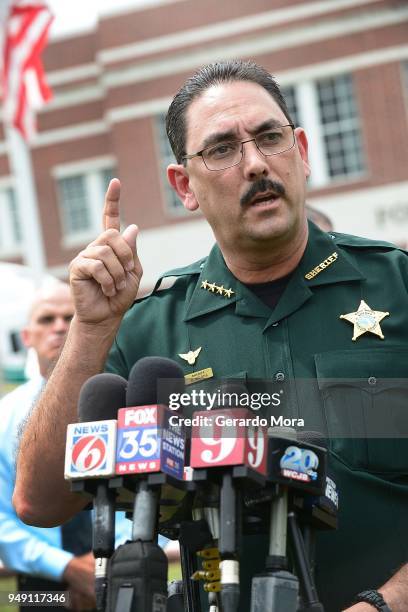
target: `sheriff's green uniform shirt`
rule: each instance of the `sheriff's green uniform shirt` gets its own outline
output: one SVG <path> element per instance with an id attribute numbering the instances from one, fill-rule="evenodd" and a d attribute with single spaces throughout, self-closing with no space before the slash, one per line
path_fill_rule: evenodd
<path id="1" fill-rule="evenodd" d="M 126 377 L 134 363 L 143 356 L 164 356 L 175 360 L 190 374 L 211 368 L 214 378 L 266 379 L 275 381 L 283 395 L 281 410 L 285 416 L 304 419 L 306 430 L 320 430 L 329 440 L 332 462 L 340 494 L 339 531 L 323 533 L 319 539 L 316 574 L 319 592 L 327 612 L 342 610 L 360 590 L 381 586 L 408 558 L 408 442 L 402 435 L 407 434 L 408 324 L 408 258 L 406 253 L 387 243 L 340 234 L 326 234 L 310 223 L 310 234 L 306 251 L 274 310 L 270 309 L 232 275 L 216 245 L 208 257 L 185 268 L 171 271 L 164 276 L 178 277 L 171 288 L 159 290 L 159 285 L 151 296 L 137 301 L 126 315 L 109 358 L 108 369 Z M 242 566 L 250 559 L 245 575 L 263 569 L 264 557 L 257 539 L 253 540 L 254 555 L 242 555 Z M 199 347 L 200 351 L 193 366 L 180 357 Z M 365 333 L 352 340 L 366 326 L 380 334 Z M 357 319 L 359 327 L 340 315 Z M 241 609 L 247 612 L 250 605 L 243 603 Z"/>

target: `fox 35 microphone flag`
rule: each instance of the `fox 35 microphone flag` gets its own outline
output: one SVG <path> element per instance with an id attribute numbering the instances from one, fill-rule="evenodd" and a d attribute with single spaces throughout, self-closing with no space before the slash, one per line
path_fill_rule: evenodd
<path id="1" fill-rule="evenodd" d="M 16 127 L 27 141 L 31 139 L 36 130 L 35 112 L 52 97 L 52 92 L 46 83 L 44 70 L 41 59 L 41 54 L 47 42 L 48 33 L 53 17 L 46 3 L 41 1 L 31 0 L 12 0 L 8 5 L 2 20 L 3 30 L 3 68 L 2 72 L 3 108 L 5 120 Z"/>

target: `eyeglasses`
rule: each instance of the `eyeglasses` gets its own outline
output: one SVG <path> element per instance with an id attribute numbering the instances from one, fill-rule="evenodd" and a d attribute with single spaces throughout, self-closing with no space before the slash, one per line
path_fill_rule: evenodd
<path id="1" fill-rule="evenodd" d="M 295 143 L 294 128 L 294 124 L 286 124 L 288 125 L 277 126 L 250 139 L 241 141 L 230 141 L 220 142 L 207 147 L 200 151 L 193 154 L 183 156 L 183 160 L 188 160 L 200 156 L 208 170 L 213 171 L 223 170 L 237 165 L 242 161 L 244 154 L 244 144 L 254 142 L 259 152 L 266 157 L 280 154 L 292 149 Z"/>

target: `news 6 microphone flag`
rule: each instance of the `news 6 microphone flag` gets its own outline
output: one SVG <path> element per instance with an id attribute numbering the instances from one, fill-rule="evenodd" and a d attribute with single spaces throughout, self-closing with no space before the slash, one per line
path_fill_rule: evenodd
<path id="1" fill-rule="evenodd" d="M 49 29 L 54 19 L 45 1 L 13 0 L 8 2 L 2 19 L 3 31 L 3 46 L 2 51 L 3 57 L 2 82 L 4 119 L 19 130 L 25 140 L 29 141 L 36 132 L 35 112 L 52 97 L 52 93 L 46 82 L 44 69 L 41 59 L 41 55 L 47 43 Z"/>

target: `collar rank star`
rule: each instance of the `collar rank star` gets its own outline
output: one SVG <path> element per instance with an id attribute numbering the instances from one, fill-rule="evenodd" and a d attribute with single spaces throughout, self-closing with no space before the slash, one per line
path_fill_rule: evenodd
<path id="1" fill-rule="evenodd" d="M 354 325 L 352 341 L 355 341 L 360 336 L 368 332 L 376 335 L 383 339 L 385 339 L 380 326 L 380 322 L 387 316 L 389 316 L 389 312 L 375 311 L 370 308 L 362 299 L 357 311 L 345 314 L 340 316 L 340 319 L 345 319 Z"/>
<path id="2" fill-rule="evenodd" d="M 222 285 L 218 285 L 215 283 L 210 283 L 206 280 L 205 280 L 201 282 L 201 288 L 209 291 L 209 292 L 229 298 L 235 293 L 231 288 L 226 288 Z"/>
<path id="3" fill-rule="evenodd" d="M 202 348 L 203 347 L 198 347 L 198 348 L 194 350 L 195 351 L 191 350 L 187 353 L 185 354 L 179 354 L 179 357 L 186 361 L 190 365 L 194 365 L 199 354 Z"/>

